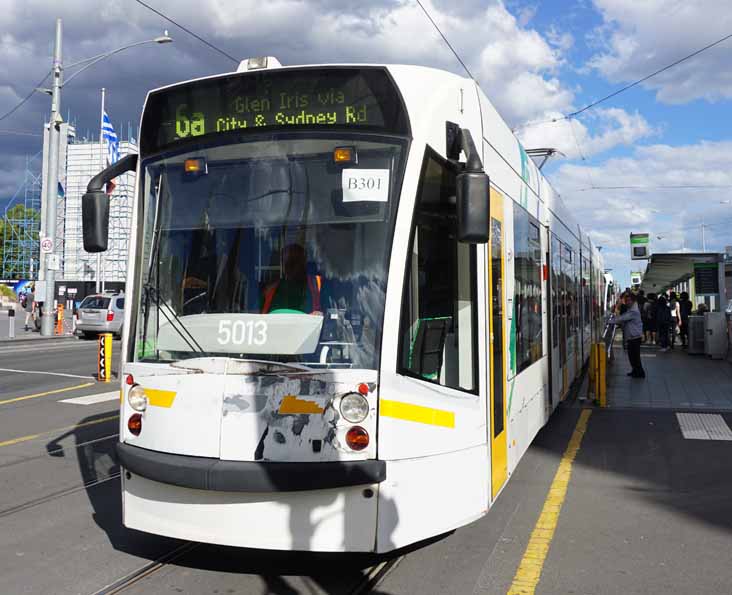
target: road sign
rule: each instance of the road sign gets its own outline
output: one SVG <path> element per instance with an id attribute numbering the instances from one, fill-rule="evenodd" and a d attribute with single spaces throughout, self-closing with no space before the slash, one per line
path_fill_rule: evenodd
<path id="1" fill-rule="evenodd" d="M 60 259 L 59 255 L 53 254 L 47 254 L 46 258 L 47 260 L 47 266 L 48 270 L 56 271 L 60 270 Z"/>
<path id="2" fill-rule="evenodd" d="M 53 240 L 47 237 L 43 237 L 40 242 L 40 252 L 43 254 L 49 254 L 53 252 Z"/>

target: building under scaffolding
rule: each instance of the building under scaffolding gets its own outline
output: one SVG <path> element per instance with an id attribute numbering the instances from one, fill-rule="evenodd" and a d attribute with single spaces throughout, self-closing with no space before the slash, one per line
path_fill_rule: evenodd
<path id="1" fill-rule="evenodd" d="M 0 277 L 4 279 L 36 279 L 38 271 L 41 194 L 41 152 L 31 157 L 27 157 L 23 180 L 15 193 L 6 206 L 3 215 L 3 220 L 5 233 L 3 243 L 0 247 L 0 253 L 2 257 L 2 270 Z"/>
<path id="2" fill-rule="evenodd" d="M 59 257 L 59 269 L 56 275 L 57 283 L 92 281 L 124 282 L 135 185 L 135 172 L 128 172 L 115 179 L 115 187 L 110 197 L 109 249 L 101 255 L 99 268 L 96 255 L 84 252 L 81 212 L 81 202 L 89 181 L 106 166 L 106 148 L 97 141 L 77 140 L 74 126 L 64 123 L 61 127 L 59 150 L 59 178 L 57 186 L 52 191 L 57 203 L 53 253 Z M 39 280 L 39 241 L 45 209 L 41 199 L 46 173 L 45 152 L 48 148 L 48 125 L 45 126 L 43 151 L 28 159 L 23 181 L 4 211 L 5 237 L 1 247 L 2 267 L 0 278 Z M 120 141 L 120 157 L 138 151 L 134 141 Z"/>
<path id="3" fill-rule="evenodd" d="M 63 272 L 60 278 L 66 281 L 95 281 L 97 277 L 97 255 L 84 252 L 81 213 L 81 202 L 90 179 L 101 171 L 105 165 L 103 160 L 106 156 L 106 149 L 97 142 L 77 142 L 68 146 L 66 168 L 66 190 L 63 213 Z M 106 282 L 125 282 L 126 267 L 135 183 L 135 171 L 124 174 L 115 179 L 115 187 L 110 199 L 110 217 L 108 250 L 101 254 L 101 266 L 100 277 Z M 133 142 L 120 141 L 120 158 L 137 151 L 137 147 Z"/>

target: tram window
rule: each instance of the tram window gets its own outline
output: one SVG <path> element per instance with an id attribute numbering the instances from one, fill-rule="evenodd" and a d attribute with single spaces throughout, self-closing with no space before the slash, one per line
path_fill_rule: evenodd
<path id="1" fill-rule="evenodd" d="M 565 276 L 566 287 L 565 310 L 567 329 L 569 334 L 568 339 L 572 342 L 577 328 L 576 317 L 577 289 L 576 285 L 577 281 L 575 266 L 572 249 L 567 245 L 565 245 L 563 251 L 564 260 L 562 269 Z"/>
<path id="2" fill-rule="evenodd" d="M 514 263 L 515 281 L 514 314 L 516 333 L 516 348 L 517 372 L 521 371 L 540 359 L 543 355 L 542 326 L 542 290 L 540 230 L 539 222 L 520 206 L 514 204 Z"/>
<path id="3" fill-rule="evenodd" d="M 562 306 L 560 303 L 562 291 L 560 287 L 561 271 L 561 245 L 556 235 L 551 234 L 551 262 L 552 268 L 551 289 L 552 311 L 552 339 L 553 347 L 557 348 L 559 344 L 559 336 L 560 314 Z"/>
<path id="4" fill-rule="evenodd" d="M 477 369 L 476 250 L 474 245 L 458 243 L 456 238 L 455 175 L 433 151 L 427 150 L 414 217 L 414 226 L 402 310 L 399 372 L 451 388 L 472 392 L 477 391 Z"/>

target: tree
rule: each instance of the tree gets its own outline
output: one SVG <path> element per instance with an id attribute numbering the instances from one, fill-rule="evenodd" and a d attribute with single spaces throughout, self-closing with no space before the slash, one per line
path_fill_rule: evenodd
<path id="1" fill-rule="evenodd" d="M 40 214 L 36 209 L 26 208 L 23 204 L 18 204 L 7 210 L 3 218 L 0 222 L 0 252 L 3 277 L 17 279 L 28 275 L 30 271 L 26 270 L 28 261 L 32 258 L 37 258 L 37 243 L 39 239 L 40 221 Z"/>

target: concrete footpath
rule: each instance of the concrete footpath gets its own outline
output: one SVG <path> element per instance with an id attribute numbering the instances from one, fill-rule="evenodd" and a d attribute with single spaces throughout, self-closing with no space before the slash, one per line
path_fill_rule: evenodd
<path id="1" fill-rule="evenodd" d="M 6 342 L 18 342 L 42 340 L 74 339 L 75 337 L 71 331 L 71 316 L 67 313 L 66 319 L 64 325 L 65 332 L 63 335 L 43 336 L 39 332 L 32 328 L 27 331 L 24 330 L 25 312 L 18 308 L 14 317 L 9 316 L 8 312 L 8 308 L 3 308 L 0 312 L 0 343 Z M 11 323 L 14 324 L 15 334 L 15 338 L 10 340 L 9 333 Z"/>

